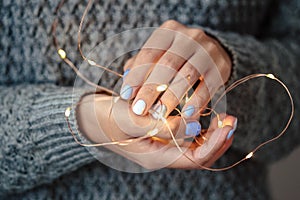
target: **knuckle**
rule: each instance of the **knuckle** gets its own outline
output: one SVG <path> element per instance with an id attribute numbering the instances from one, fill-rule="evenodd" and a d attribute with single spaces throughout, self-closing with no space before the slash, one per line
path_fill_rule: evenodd
<path id="1" fill-rule="evenodd" d="M 198 39 L 204 36 L 205 34 L 205 32 L 201 29 L 191 28 L 189 31 L 189 36 L 193 38 L 194 39 Z"/>
<path id="2" fill-rule="evenodd" d="M 180 25 L 180 23 L 176 21 L 171 19 L 172 20 L 168 20 L 163 23 L 161 27 L 164 28 L 174 29 Z"/>
<path id="3" fill-rule="evenodd" d="M 165 55 L 159 62 L 160 65 L 167 66 L 173 68 L 175 67 L 177 63 L 177 58 L 176 60 L 174 55 L 166 54 Z"/>
<path id="4" fill-rule="evenodd" d="M 139 62 L 137 63 L 145 63 L 145 61 L 149 61 L 150 59 L 150 61 L 154 59 L 156 54 L 155 54 L 154 50 L 149 48 L 144 48 L 146 49 L 142 49 L 139 54 L 137 58 L 135 59 Z"/>
<path id="5" fill-rule="evenodd" d="M 148 83 L 150 84 L 147 84 L 143 85 L 139 92 L 139 95 L 145 95 L 149 96 L 149 95 L 151 96 L 156 93 L 157 93 L 157 91 L 155 85 Z"/>

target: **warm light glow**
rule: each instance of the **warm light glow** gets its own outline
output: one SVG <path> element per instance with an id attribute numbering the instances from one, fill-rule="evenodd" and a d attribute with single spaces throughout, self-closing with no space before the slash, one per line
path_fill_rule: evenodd
<path id="1" fill-rule="evenodd" d="M 266 76 L 271 79 L 275 79 L 275 76 L 272 74 L 267 74 Z"/>
<path id="2" fill-rule="evenodd" d="M 223 127 L 223 122 L 220 120 L 218 120 L 218 127 L 221 128 Z"/>
<path id="3" fill-rule="evenodd" d="M 63 59 L 67 58 L 66 57 L 66 53 L 63 49 L 59 49 L 58 52 L 59 56 Z"/>
<path id="4" fill-rule="evenodd" d="M 185 97 L 185 102 L 186 104 L 189 100 L 188 94 L 186 94 Z"/>
<path id="5" fill-rule="evenodd" d="M 68 117 L 70 116 L 71 112 L 71 108 L 69 106 L 65 111 L 65 116 Z"/>
<path id="6" fill-rule="evenodd" d="M 149 131 L 148 134 L 148 135 L 152 137 L 153 136 L 157 134 L 158 133 L 158 129 L 156 128 L 154 129 Z"/>
<path id="7" fill-rule="evenodd" d="M 246 159 L 250 159 L 253 155 L 253 152 L 250 152 L 246 157 Z"/>
<path id="8" fill-rule="evenodd" d="M 122 142 L 118 142 L 118 145 L 122 146 L 126 146 L 130 144 L 133 140 L 132 139 L 128 139 L 128 140 Z"/>
<path id="9" fill-rule="evenodd" d="M 157 86 L 156 90 L 159 92 L 161 92 L 165 91 L 168 87 L 166 84 L 162 84 L 162 85 Z"/>
<path id="10" fill-rule="evenodd" d="M 96 62 L 92 60 L 89 60 L 88 58 L 87 62 L 91 65 L 96 65 Z"/>

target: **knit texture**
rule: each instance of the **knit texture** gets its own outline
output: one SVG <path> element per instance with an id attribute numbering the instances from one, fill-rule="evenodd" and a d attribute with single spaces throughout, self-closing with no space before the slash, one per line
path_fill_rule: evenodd
<path id="1" fill-rule="evenodd" d="M 100 42 L 121 31 L 139 27 L 158 26 L 168 19 L 173 19 L 190 26 L 203 27 L 207 33 L 216 38 L 231 56 L 233 63 L 233 70 L 230 82 L 249 74 L 262 72 L 273 73 L 287 83 L 294 97 L 296 109 L 296 117 L 285 136 L 274 144 L 267 146 L 257 153 L 255 158 L 227 172 L 215 173 L 197 170 L 169 170 L 165 169 L 145 174 L 130 174 L 118 172 L 102 165 L 84 148 L 75 143 L 69 131 L 64 118 L 65 109 L 78 100 L 84 90 L 72 92 L 75 75 L 69 67 L 60 60 L 52 43 L 51 32 L 51 24 L 55 18 L 54 11 L 58 1 L 34 0 L 29 2 L 23 1 L 4 1 L 0 3 L 0 111 L 0 197 L 8 199 L 191 199 L 268 199 L 266 180 L 266 165 L 283 157 L 299 144 L 300 138 L 296 135 L 299 128 L 299 85 L 297 79 L 300 75 L 299 65 L 300 43 L 297 37 L 300 33 L 299 27 L 300 13 L 298 0 L 281 3 L 276 1 L 203 0 L 199 1 L 140 1 L 136 0 L 120 1 L 95 1 L 86 19 L 82 37 L 82 47 L 84 52 L 88 52 Z M 283 128 L 289 112 L 286 95 L 280 87 L 269 80 L 257 80 L 247 84 L 227 95 L 228 113 L 237 116 L 239 120 L 239 127 L 236 132 L 233 147 L 217 164 L 221 165 L 242 158 L 251 149 L 261 142 L 272 137 Z M 72 1 L 68 0 L 58 14 L 60 18 L 57 30 L 57 39 L 78 67 L 82 61 L 76 49 L 76 38 L 80 19 L 87 2 Z M 116 44 L 112 47 L 102 51 L 100 57 L 113 57 L 121 47 Z M 100 84 L 110 88 L 118 81 L 108 74 L 102 77 Z M 109 64 L 112 69 L 121 72 L 124 58 Z M 76 126 L 76 121 L 72 121 L 72 127 Z"/>

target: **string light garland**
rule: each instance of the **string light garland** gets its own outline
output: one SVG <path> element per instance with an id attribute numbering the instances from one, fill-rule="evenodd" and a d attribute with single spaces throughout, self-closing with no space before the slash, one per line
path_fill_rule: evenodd
<path id="1" fill-rule="evenodd" d="M 289 97 L 291 108 L 290 115 L 286 124 L 282 130 L 274 137 L 260 144 L 254 148 L 242 159 L 226 167 L 218 168 L 213 168 L 207 167 L 198 163 L 188 156 L 180 146 L 168 123 L 166 118 L 158 111 L 154 110 L 150 110 L 149 113 L 155 113 L 157 117 L 157 124 L 161 120 L 168 130 L 173 142 L 177 148 L 179 152 L 194 164 L 203 169 L 213 171 L 222 171 L 230 169 L 246 160 L 251 159 L 260 148 L 280 138 L 285 133 L 291 122 L 294 115 L 294 104 L 292 96 L 287 86 L 273 74 L 265 74 L 261 73 L 259 74 L 252 74 L 238 80 L 233 83 L 225 89 L 211 108 L 204 108 L 209 111 L 203 114 L 200 108 L 199 111 L 200 116 L 208 116 L 214 113 L 217 118 L 217 126 L 222 129 L 223 125 L 223 121 L 221 120 L 219 115 L 214 109 L 225 95 L 232 90 L 242 84 L 250 80 L 262 77 L 273 80 L 280 84 L 284 89 Z M 77 138 L 75 133 L 71 127 L 69 118 L 73 109 L 80 104 L 88 102 L 80 102 L 65 109 L 65 117 L 70 131 L 75 140 L 79 145 L 87 147 L 95 147 L 113 145 L 117 145 L 121 146 L 128 145 L 141 140 L 150 138 L 154 140 L 164 140 L 155 136 L 160 132 L 160 129 L 155 126 L 142 137 L 131 138 L 119 141 L 113 141 L 96 144 L 85 144 L 80 142 Z M 88 84 L 98 89 L 109 93 L 115 96 L 115 102 L 119 99 L 119 95 L 113 91 L 92 82 L 80 72 L 74 64 L 68 57 L 66 51 L 59 46 L 56 36 L 56 29 L 58 22 L 58 17 L 53 22 L 52 29 L 53 42 L 59 56 L 67 65 L 71 67 L 78 76 Z M 91 66 L 100 68 L 121 78 L 123 77 L 123 75 L 96 63 L 96 62 L 87 58 L 83 53 L 81 47 L 81 33 L 84 20 L 93 1 L 89 0 L 80 21 L 77 40 L 78 49 L 83 60 L 87 62 Z M 200 146 L 206 141 L 205 134 L 201 134 L 198 136 L 194 136 L 193 138 L 196 144 Z M 168 88 L 168 84 L 162 84 L 157 86 L 156 91 L 163 92 Z M 56 8 L 55 15 L 56 15 L 65 2 L 62 0 Z M 185 103 L 189 100 L 188 94 L 184 95 Z M 178 116 L 181 116 L 181 112 L 178 108 L 174 109 L 178 112 Z M 203 142 L 198 141 L 201 138 Z M 189 75 L 186 79 L 190 79 Z M 183 117 L 184 124 L 186 123 Z"/>

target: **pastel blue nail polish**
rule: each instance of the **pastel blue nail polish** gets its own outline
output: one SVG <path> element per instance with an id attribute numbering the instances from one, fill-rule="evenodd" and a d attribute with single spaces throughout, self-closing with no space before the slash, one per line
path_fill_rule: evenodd
<path id="1" fill-rule="evenodd" d="M 126 69 L 123 74 L 123 78 L 125 78 L 129 72 L 130 70 L 131 69 Z"/>
<path id="2" fill-rule="evenodd" d="M 122 87 L 120 93 L 121 98 L 127 100 L 131 97 L 132 93 L 133 90 L 131 86 L 127 85 L 126 85 Z"/>
<path id="3" fill-rule="evenodd" d="M 184 109 L 184 115 L 188 117 L 192 116 L 194 112 L 195 111 L 194 106 L 190 105 L 188 107 Z"/>
<path id="4" fill-rule="evenodd" d="M 235 131 L 237 127 L 237 124 L 238 120 L 236 119 L 233 125 L 233 129 L 230 130 L 227 136 L 227 140 L 229 140 L 231 138 Z"/>
<path id="5" fill-rule="evenodd" d="M 135 114 L 137 115 L 141 115 L 144 111 L 146 107 L 146 105 L 145 101 L 144 101 L 140 99 L 141 100 L 138 100 L 135 104 L 132 109 Z"/>
<path id="6" fill-rule="evenodd" d="M 233 129 L 231 130 L 230 130 L 227 136 L 227 140 L 229 140 L 232 136 L 233 135 L 235 130 Z"/>
<path id="7" fill-rule="evenodd" d="M 201 126 L 199 122 L 197 121 L 193 121 L 195 122 L 191 122 L 187 123 L 186 128 L 186 132 L 184 133 L 188 136 L 195 136 L 199 135 L 201 130 Z"/>

